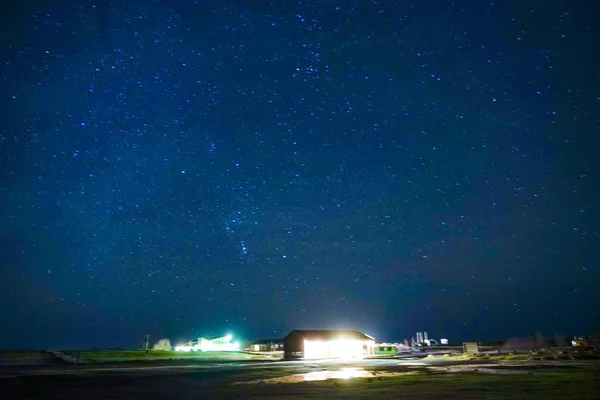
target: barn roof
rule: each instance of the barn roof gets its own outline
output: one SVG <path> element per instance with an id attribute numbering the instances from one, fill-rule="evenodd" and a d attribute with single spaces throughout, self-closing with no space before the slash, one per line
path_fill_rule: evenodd
<path id="1" fill-rule="evenodd" d="M 373 337 L 355 330 L 293 330 L 285 337 L 287 338 L 293 335 L 299 336 L 306 340 L 317 341 L 323 341 L 343 339 L 352 340 L 371 341 L 375 340 Z"/>

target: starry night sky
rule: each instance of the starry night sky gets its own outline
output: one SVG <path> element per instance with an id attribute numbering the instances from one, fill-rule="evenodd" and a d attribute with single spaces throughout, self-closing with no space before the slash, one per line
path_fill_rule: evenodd
<path id="1" fill-rule="evenodd" d="M 591 1 L 273 1 L 34 1 L 3 7 L 0 25 L 0 306 L 3 311 L 0 347 L 10 348 L 136 347 L 146 333 L 175 342 L 224 333 L 247 339 L 282 337 L 291 329 L 359 328 L 384 342 L 408 338 L 420 329 L 452 341 L 496 339 L 542 333 L 582 334 L 598 329 L 600 274 L 598 270 L 600 151 L 600 30 L 593 25 L 600 8 Z"/>

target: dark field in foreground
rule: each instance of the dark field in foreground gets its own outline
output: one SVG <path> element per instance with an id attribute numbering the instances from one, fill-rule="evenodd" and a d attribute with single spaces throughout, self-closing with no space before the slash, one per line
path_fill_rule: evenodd
<path id="1" fill-rule="evenodd" d="M 598 399 L 598 376 L 590 372 L 557 371 L 553 373 L 547 372 L 532 376 L 488 375 L 469 372 L 450 374 L 445 373 L 402 376 L 383 378 L 310 382 L 295 384 L 266 385 L 262 387 L 234 391 L 231 387 L 219 394 L 225 398 L 245 398 L 260 399 L 264 398 L 327 399 L 331 398 L 356 399 L 471 399 L 494 398 L 519 399 L 523 398 L 532 399 Z M 216 392 L 214 398 L 220 398 Z"/>
<path id="2" fill-rule="evenodd" d="M 402 399 L 598 399 L 600 391 L 600 372 L 596 362 L 539 364 L 535 363 L 507 363 L 479 364 L 435 361 L 416 362 L 382 361 L 362 361 L 343 363 L 293 363 L 275 362 L 271 363 L 209 364 L 192 369 L 182 366 L 151 368 L 96 369 L 82 368 L 31 370 L 18 376 L 0 378 L 0 399 L 261 399 Z M 330 377 L 347 370 L 361 372 L 365 377 L 349 379 L 330 379 L 319 381 L 304 381 L 324 374 Z"/>

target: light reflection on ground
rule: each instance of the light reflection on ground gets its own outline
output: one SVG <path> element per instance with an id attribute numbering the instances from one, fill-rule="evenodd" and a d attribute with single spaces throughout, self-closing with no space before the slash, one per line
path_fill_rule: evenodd
<path id="1" fill-rule="evenodd" d="M 335 371 L 319 371 L 302 374 L 305 381 L 320 381 L 330 379 L 341 379 L 346 380 L 354 378 L 373 376 L 371 372 L 366 371 L 362 368 L 342 368 L 341 370 Z"/>
<path id="2" fill-rule="evenodd" d="M 392 377 L 417 374 L 418 372 L 414 371 L 408 372 L 395 372 L 373 371 L 367 371 L 362 368 L 356 367 L 351 367 L 338 370 L 325 370 L 274 378 L 261 379 L 243 382 L 236 382 L 233 384 L 285 384 L 306 382 L 323 381 L 331 379 L 348 380 L 355 378 L 375 378 Z"/>

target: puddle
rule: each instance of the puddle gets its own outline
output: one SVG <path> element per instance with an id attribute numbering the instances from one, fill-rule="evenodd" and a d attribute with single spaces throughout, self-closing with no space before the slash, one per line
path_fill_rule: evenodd
<path id="1" fill-rule="evenodd" d="M 362 368 L 343 368 L 339 370 L 330 370 L 316 371 L 303 374 L 299 374 L 288 376 L 264 379 L 242 382 L 236 382 L 233 384 L 271 384 L 294 383 L 321 381 L 332 379 L 347 380 L 358 378 L 375 378 L 408 375 L 413 375 L 418 372 L 404 372 L 398 373 L 379 371 L 367 371 Z"/>
<path id="2" fill-rule="evenodd" d="M 321 371 L 311 372 L 303 375 L 304 381 L 321 381 L 329 379 L 341 379 L 346 380 L 354 378 L 373 376 L 373 374 L 361 368 L 344 368 L 337 371 Z"/>

